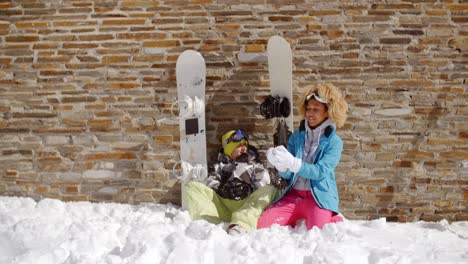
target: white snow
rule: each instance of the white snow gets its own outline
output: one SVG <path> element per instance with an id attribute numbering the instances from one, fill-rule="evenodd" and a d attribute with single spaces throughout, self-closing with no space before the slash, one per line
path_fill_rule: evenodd
<path id="1" fill-rule="evenodd" d="M 67 264 L 80 263 L 118 264 L 123 263 L 269 263 L 287 264 L 292 263 L 373 263 L 377 264 L 396 263 L 468 263 L 468 221 L 450 223 L 446 221 L 434 222 L 392 223 L 386 222 L 384 218 L 371 221 L 346 221 L 342 223 L 326 225 L 322 230 L 314 228 L 308 232 L 303 224 L 295 228 L 274 226 L 269 229 L 256 230 L 248 234 L 233 236 L 227 234 L 223 228 L 223 224 L 216 225 L 203 221 L 191 221 L 187 212 L 174 205 L 146 204 L 136 206 L 123 204 L 78 202 L 66 203 L 58 200 L 46 199 L 36 202 L 29 198 L 0 197 L 0 263 L 20 263 L 43 264 L 63 263 Z"/>

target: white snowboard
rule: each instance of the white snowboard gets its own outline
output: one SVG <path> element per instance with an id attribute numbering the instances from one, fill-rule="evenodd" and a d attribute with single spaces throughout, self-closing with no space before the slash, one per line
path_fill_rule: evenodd
<path id="1" fill-rule="evenodd" d="M 283 37 L 277 36 L 272 36 L 269 40 L 267 46 L 269 73 L 271 95 L 274 96 L 287 97 L 290 103 L 290 114 L 286 117 L 277 118 L 275 125 L 278 125 L 283 119 L 291 133 L 294 129 L 293 124 L 293 110 L 292 75 L 292 53 L 290 45 Z"/>
<path id="2" fill-rule="evenodd" d="M 193 166 L 203 166 L 206 171 L 207 165 L 207 151 L 206 140 L 205 117 L 205 91 L 206 67 L 204 59 L 200 53 L 192 50 L 186 50 L 178 58 L 176 65 L 177 94 L 179 105 L 180 148 L 180 158 L 182 163 L 187 163 L 191 165 L 189 169 Z M 182 181 L 183 184 L 187 182 Z"/>

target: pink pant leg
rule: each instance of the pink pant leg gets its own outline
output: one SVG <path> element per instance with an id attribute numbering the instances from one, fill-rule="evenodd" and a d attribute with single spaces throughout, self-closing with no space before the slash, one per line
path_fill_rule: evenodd
<path id="1" fill-rule="evenodd" d="M 289 225 L 294 227 L 298 219 L 305 219 L 306 221 L 307 229 L 312 229 L 313 225 L 321 228 L 328 223 L 334 223 L 343 221 L 343 219 L 329 210 L 320 208 L 316 203 L 310 191 L 306 191 L 290 190 L 283 198 L 263 212 L 258 221 L 257 228 L 267 228 L 274 224 L 277 224 L 282 226 Z"/>
<path id="2" fill-rule="evenodd" d="M 296 197 L 288 193 L 281 199 L 277 202 L 272 205 L 262 213 L 258 221 L 257 226 L 258 229 L 263 228 L 267 228 L 273 225 L 273 224 L 277 224 L 281 226 L 292 225 L 295 223 L 296 219 L 294 216 L 296 205 Z"/>
<path id="3" fill-rule="evenodd" d="M 326 224 L 334 222 L 338 222 L 342 221 L 342 218 L 338 216 L 334 216 L 333 212 L 329 210 L 320 208 L 316 203 L 314 198 L 310 195 L 299 203 L 297 209 L 300 213 L 301 211 L 301 216 L 305 218 L 306 220 L 307 229 L 311 229 L 314 226 L 321 228 Z"/>

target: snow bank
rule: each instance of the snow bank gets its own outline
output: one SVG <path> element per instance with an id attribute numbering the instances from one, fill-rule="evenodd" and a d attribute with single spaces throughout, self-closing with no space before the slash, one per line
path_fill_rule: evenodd
<path id="1" fill-rule="evenodd" d="M 468 222 L 457 222 L 450 224 L 446 221 L 437 222 L 389 223 L 382 219 L 371 221 L 346 221 L 342 223 L 327 225 L 321 230 L 315 228 L 307 231 L 304 225 L 294 228 L 274 226 L 269 229 L 257 230 L 245 235 L 231 236 L 224 231 L 222 224 L 215 225 L 202 221 L 191 221 L 187 212 L 173 205 L 149 204 L 136 206 L 121 204 L 100 204 L 85 202 L 66 203 L 48 198 L 37 203 L 29 198 L 0 197 L 0 263 L 23 263 L 40 264 L 63 263 L 106 263 L 110 264 L 133 263 L 274 263 L 376 263 L 468 263 Z"/>

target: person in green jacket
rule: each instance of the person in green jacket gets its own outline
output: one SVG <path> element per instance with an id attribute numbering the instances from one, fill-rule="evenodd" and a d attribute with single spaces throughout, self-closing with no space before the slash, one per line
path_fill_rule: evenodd
<path id="1" fill-rule="evenodd" d="M 257 149 L 249 143 L 248 136 L 242 129 L 229 131 L 222 136 L 222 144 L 223 148 L 219 150 L 217 161 L 209 166 L 208 178 L 204 182 L 191 181 L 183 186 L 183 203 L 188 210 L 193 220 L 203 219 L 214 224 L 224 222 L 228 224 L 227 232 L 231 234 L 237 234 L 249 232 L 256 227 L 258 219 L 264 208 L 270 205 L 277 195 L 277 189 L 271 183 L 269 171 L 260 162 Z M 278 175 L 274 182 L 279 179 Z"/>

